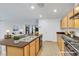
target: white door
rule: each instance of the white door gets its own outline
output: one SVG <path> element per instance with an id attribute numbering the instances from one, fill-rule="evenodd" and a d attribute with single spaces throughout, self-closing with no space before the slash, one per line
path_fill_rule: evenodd
<path id="1" fill-rule="evenodd" d="M 53 41 L 53 37 L 52 39 L 53 35 L 53 30 L 51 26 L 51 25 L 50 21 L 49 23 L 48 20 L 39 20 L 39 31 L 43 36 L 43 41 Z"/>

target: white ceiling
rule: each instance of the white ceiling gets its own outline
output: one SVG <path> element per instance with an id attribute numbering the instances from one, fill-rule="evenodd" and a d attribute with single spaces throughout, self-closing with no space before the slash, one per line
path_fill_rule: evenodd
<path id="1" fill-rule="evenodd" d="M 5 21 L 9 20 L 13 21 L 11 20 L 28 20 L 39 19 L 40 18 L 39 15 L 41 14 L 44 16 L 42 18 L 51 19 L 55 19 L 62 18 L 65 14 L 66 16 L 67 12 L 75 5 L 72 3 L 62 3 L 64 4 L 60 3 L 45 3 L 43 7 L 39 7 L 35 2 L 35 4 L 27 3 L 0 3 L 0 20 L 7 20 Z M 30 7 L 31 5 L 35 6 L 35 8 L 33 11 Z M 57 9 L 57 12 L 55 13 L 52 11 L 55 9 Z"/>

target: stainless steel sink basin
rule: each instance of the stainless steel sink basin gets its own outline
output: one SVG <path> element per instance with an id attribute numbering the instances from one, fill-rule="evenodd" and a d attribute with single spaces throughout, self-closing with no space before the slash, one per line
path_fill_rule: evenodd
<path id="1" fill-rule="evenodd" d="M 25 37 L 21 39 L 20 40 L 20 41 L 29 42 L 33 40 L 33 39 L 37 37 L 38 36 L 29 36 Z"/>

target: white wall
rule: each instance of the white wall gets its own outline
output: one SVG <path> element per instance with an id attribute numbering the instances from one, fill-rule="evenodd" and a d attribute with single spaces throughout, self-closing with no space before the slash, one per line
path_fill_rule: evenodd
<path id="1" fill-rule="evenodd" d="M 5 31 L 5 22 L 1 21 L 0 22 L 0 39 L 1 41 L 4 37 Z"/>
<path id="2" fill-rule="evenodd" d="M 18 20 L 10 21 L 6 21 L 5 25 L 6 24 L 5 30 L 8 30 L 6 29 L 10 30 L 10 33 L 14 32 L 13 31 L 13 27 L 14 25 L 19 27 L 19 29 L 23 29 L 23 33 L 25 33 L 25 24 L 28 25 L 38 25 L 38 24 L 37 20 L 33 20 L 35 19 L 31 20 Z"/>
<path id="3" fill-rule="evenodd" d="M 47 40 L 48 41 L 56 41 L 57 37 L 56 32 L 57 32 L 61 31 L 60 26 L 60 19 L 41 19 L 40 18 L 39 23 L 40 30 L 39 30 L 42 35 L 43 33 L 43 41 Z"/>

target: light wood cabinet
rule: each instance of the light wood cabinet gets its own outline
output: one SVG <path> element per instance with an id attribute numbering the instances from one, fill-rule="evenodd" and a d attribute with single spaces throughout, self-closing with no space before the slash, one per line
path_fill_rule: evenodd
<path id="1" fill-rule="evenodd" d="M 31 41 L 27 42 L 20 42 L 17 44 L 14 43 L 14 40 L 5 40 L 7 39 L 0 41 L 1 46 L 2 45 L 5 45 L 6 47 L 6 55 L 9 56 L 36 56 L 38 53 L 42 45 L 41 42 L 42 44 L 42 38 L 40 34 L 38 37 L 37 35 L 37 37 L 32 39 Z"/>
<path id="2" fill-rule="evenodd" d="M 30 53 L 30 46 L 28 45 L 24 47 L 24 56 L 29 56 L 30 55 L 29 51 Z"/>
<path id="3" fill-rule="evenodd" d="M 64 56 L 64 41 L 61 37 L 60 42 L 60 51 L 62 56 Z"/>
<path id="4" fill-rule="evenodd" d="M 79 19 L 77 18 L 73 18 L 71 19 L 69 18 L 77 13 L 79 13 L 79 9 L 78 11 L 79 7 L 79 6 L 74 7 L 71 11 L 70 9 L 70 12 L 59 22 L 61 22 L 60 25 L 61 23 L 60 27 L 63 28 L 76 28 L 74 29 L 79 28 Z M 78 8 L 77 9 L 77 7 L 78 7 Z"/>
<path id="5" fill-rule="evenodd" d="M 75 24 L 75 28 L 79 28 L 79 19 L 75 18 L 74 17 Z M 79 10 L 76 10 L 77 7 L 79 7 L 79 6 L 77 6 L 74 8 L 74 14 L 78 13 L 79 11 Z"/>
<path id="6" fill-rule="evenodd" d="M 36 56 L 38 54 L 39 50 L 39 38 L 37 38 L 36 41 Z"/>
<path id="7" fill-rule="evenodd" d="M 67 26 L 68 19 L 67 21 L 67 16 L 66 16 L 61 20 L 61 24 L 60 22 L 61 26 L 60 24 L 61 28 L 67 28 L 68 24 Z"/>
<path id="8" fill-rule="evenodd" d="M 79 28 L 79 19 L 75 19 L 75 28 Z"/>
<path id="9" fill-rule="evenodd" d="M 11 46 L 6 46 L 6 55 L 9 56 L 23 56 L 24 55 L 23 52 L 23 48 L 19 48 Z"/>
<path id="10" fill-rule="evenodd" d="M 30 56 L 35 56 L 36 55 L 35 48 L 35 39 L 34 41 L 30 43 Z"/>
<path id="11" fill-rule="evenodd" d="M 29 45 L 25 46 L 24 48 L 20 48 L 11 46 L 6 46 L 6 55 L 9 56 L 29 56 Z"/>
<path id="12" fill-rule="evenodd" d="M 61 28 L 74 28 L 75 26 L 75 21 L 72 19 L 70 19 L 71 15 L 72 17 L 74 13 L 73 9 L 72 9 L 67 16 L 64 17 L 61 21 Z"/>
<path id="13" fill-rule="evenodd" d="M 59 49 L 62 56 L 64 56 L 64 41 L 61 36 L 63 36 L 61 34 L 57 34 L 57 44 Z"/>
<path id="14" fill-rule="evenodd" d="M 68 28 L 74 28 L 75 24 L 75 23 L 74 19 L 70 19 L 70 17 L 74 15 L 74 13 L 73 9 L 69 12 L 68 17 Z"/>

